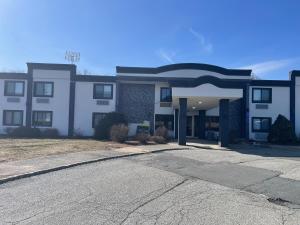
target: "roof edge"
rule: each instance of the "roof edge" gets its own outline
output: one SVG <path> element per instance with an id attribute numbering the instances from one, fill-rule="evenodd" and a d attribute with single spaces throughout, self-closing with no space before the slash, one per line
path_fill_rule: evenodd
<path id="1" fill-rule="evenodd" d="M 116 68 L 116 72 L 119 73 L 133 73 L 152 74 L 156 74 L 169 71 L 179 70 L 186 69 L 203 70 L 210 71 L 218 73 L 225 75 L 246 76 L 251 76 L 252 70 L 238 69 L 229 69 L 213 65 L 208 64 L 192 63 L 177 63 L 179 64 L 174 64 L 166 65 L 158 67 L 129 67 L 117 66 Z"/>

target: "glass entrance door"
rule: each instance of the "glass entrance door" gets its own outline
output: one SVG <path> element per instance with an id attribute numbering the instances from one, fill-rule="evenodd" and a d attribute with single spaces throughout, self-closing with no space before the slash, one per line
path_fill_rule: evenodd
<path id="1" fill-rule="evenodd" d="M 193 129 L 192 116 L 187 116 L 187 127 L 186 136 L 192 136 L 193 135 L 192 132 Z"/>
<path id="2" fill-rule="evenodd" d="M 199 136 L 199 116 L 194 116 L 194 136 L 198 138 Z"/>

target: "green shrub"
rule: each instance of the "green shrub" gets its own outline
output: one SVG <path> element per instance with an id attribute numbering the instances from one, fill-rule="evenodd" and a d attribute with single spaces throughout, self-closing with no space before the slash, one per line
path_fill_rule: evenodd
<path id="1" fill-rule="evenodd" d="M 111 138 L 110 137 L 110 130 L 113 125 L 122 124 L 123 124 L 127 125 L 127 121 L 123 113 L 112 112 L 105 115 L 105 117 L 101 120 L 100 120 L 98 124 L 96 124 L 94 131 L 94 137 L 97 139 L 103 140 Z"/>
<path id="2" fill-rule="evenodd" d="M 40 129 L 36 128 L 31 128 L 22 126 L 17 128 L 11 129 L 8 133 L 8 134 L 10 137 L 27 138 L 37 138 L 41 137 L 41 133 Z"/>
<path id="3" fill-rule="evenodd" d="M 153 136 L 149 139 L 152 139 L 150 140 L 158 144 L 166 144 L 167 143 L 167 139 L 163 138 L 165 137 L 159 136 Z"/>
<path id="4" fill-rule="evenodd" d="M 153 136 L 158 136 L 162 137 L 166 140 L 168 140 L 169 136 L 168 134 L 168 130 L 165 126 L 162 126 L 158 127 L 155 131 L 155 135 Z"/>
<path id="5" fill-rule="evenodd" d="M 57 129 L 53 128 L 48 128 L 44 130 L 43 129 L 41 133 L 42 137 L 49 138 L 55 138 L 59 137 L 59 131 Z"/>
<path id="6" fill-rule="evenodd" d="M 138 133 L 136 136 L 136 140 L 140 142 L 142 144 L 147 144 L 148 141 L 150 137 L 149 134 L 141 132 L 142 133 Z"/>
<path id="7" fill-rule="evenodd" d="M 113 125 L 111 128 L 110 133 L 110 137 L 112 141 L 118 142 L 122 143 L 126 141 L 128 136 L 129 128 L 124 124 L 119 124 L 117 125 Z"/>
<path id="8" fill-rule="evenodd" d="M 283 144 L 294 143 L 296 140 L 296 138 L 294 130 L 291 123 L 287 118 L 280 114 L 272 125 L 268 136 L 268 140 L 270 143 Z"/>

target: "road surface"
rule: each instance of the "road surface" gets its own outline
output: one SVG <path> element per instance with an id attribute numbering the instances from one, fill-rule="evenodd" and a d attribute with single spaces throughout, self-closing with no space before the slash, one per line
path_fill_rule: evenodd
<path id="1" fill-rule="evenodd" d="M 190 150 L 172 151 L 113 160 L 81 166 L 7 183 L 0 186 L 0 224 L 80 224 L 84 225 L 107 224 L 154 224 L 184 224 L 188 225 L 199 224 L 223 225 L 240 224 L 296 225 L 300 224 L 300 162 L 298 157 L 283 157 L 263 156 L 259 154 L 248 154 L 230 151 L 204 150 L 192 148 Z"/>

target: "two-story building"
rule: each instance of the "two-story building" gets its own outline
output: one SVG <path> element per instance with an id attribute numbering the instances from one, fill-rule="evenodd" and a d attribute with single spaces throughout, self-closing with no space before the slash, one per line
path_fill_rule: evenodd
<path id="1" fill-rule="evenodd" d="M 213 65 L 190 63 L 168 65 L 155 68 L 129 67 L 116 67 L 116 76 L 82 75 L 76 74 L 76 66 L 68 64 L 57 64 L 27 63 L 28 69 L 27 73 L 0 73 L 0 115 L 3 119 L 0 125 L 0 133 L 5 134 L 7 130 L 19 126 L 37 127 L 42 129 L 49 128 L 56 128 L 62 136 L 92 136 L 95 125 L 106 113 L 116 111 L 123 113 L 128 119 L 130 131 L 129 135 L 135 135 L 137 126 L 146 123 L 150 124 L 152 133 L 158 126 L 163 125 L 168 128 L 170 135 L 178 139 L 179 144 L 186 144 L 186 137 L 206 138 L 219 140 L 221 146 L 227 146 L 231 136 L 262 141 L 266 140 L 271 125 L 280 113 L 291 121 L 298 137 L 300 133 L 300 117 L 295 116 L 300 114 L 300 71 L 292 71 L 288 80 L 253 80 L 251 74 L 251 70 L 227 69 Z"/>

